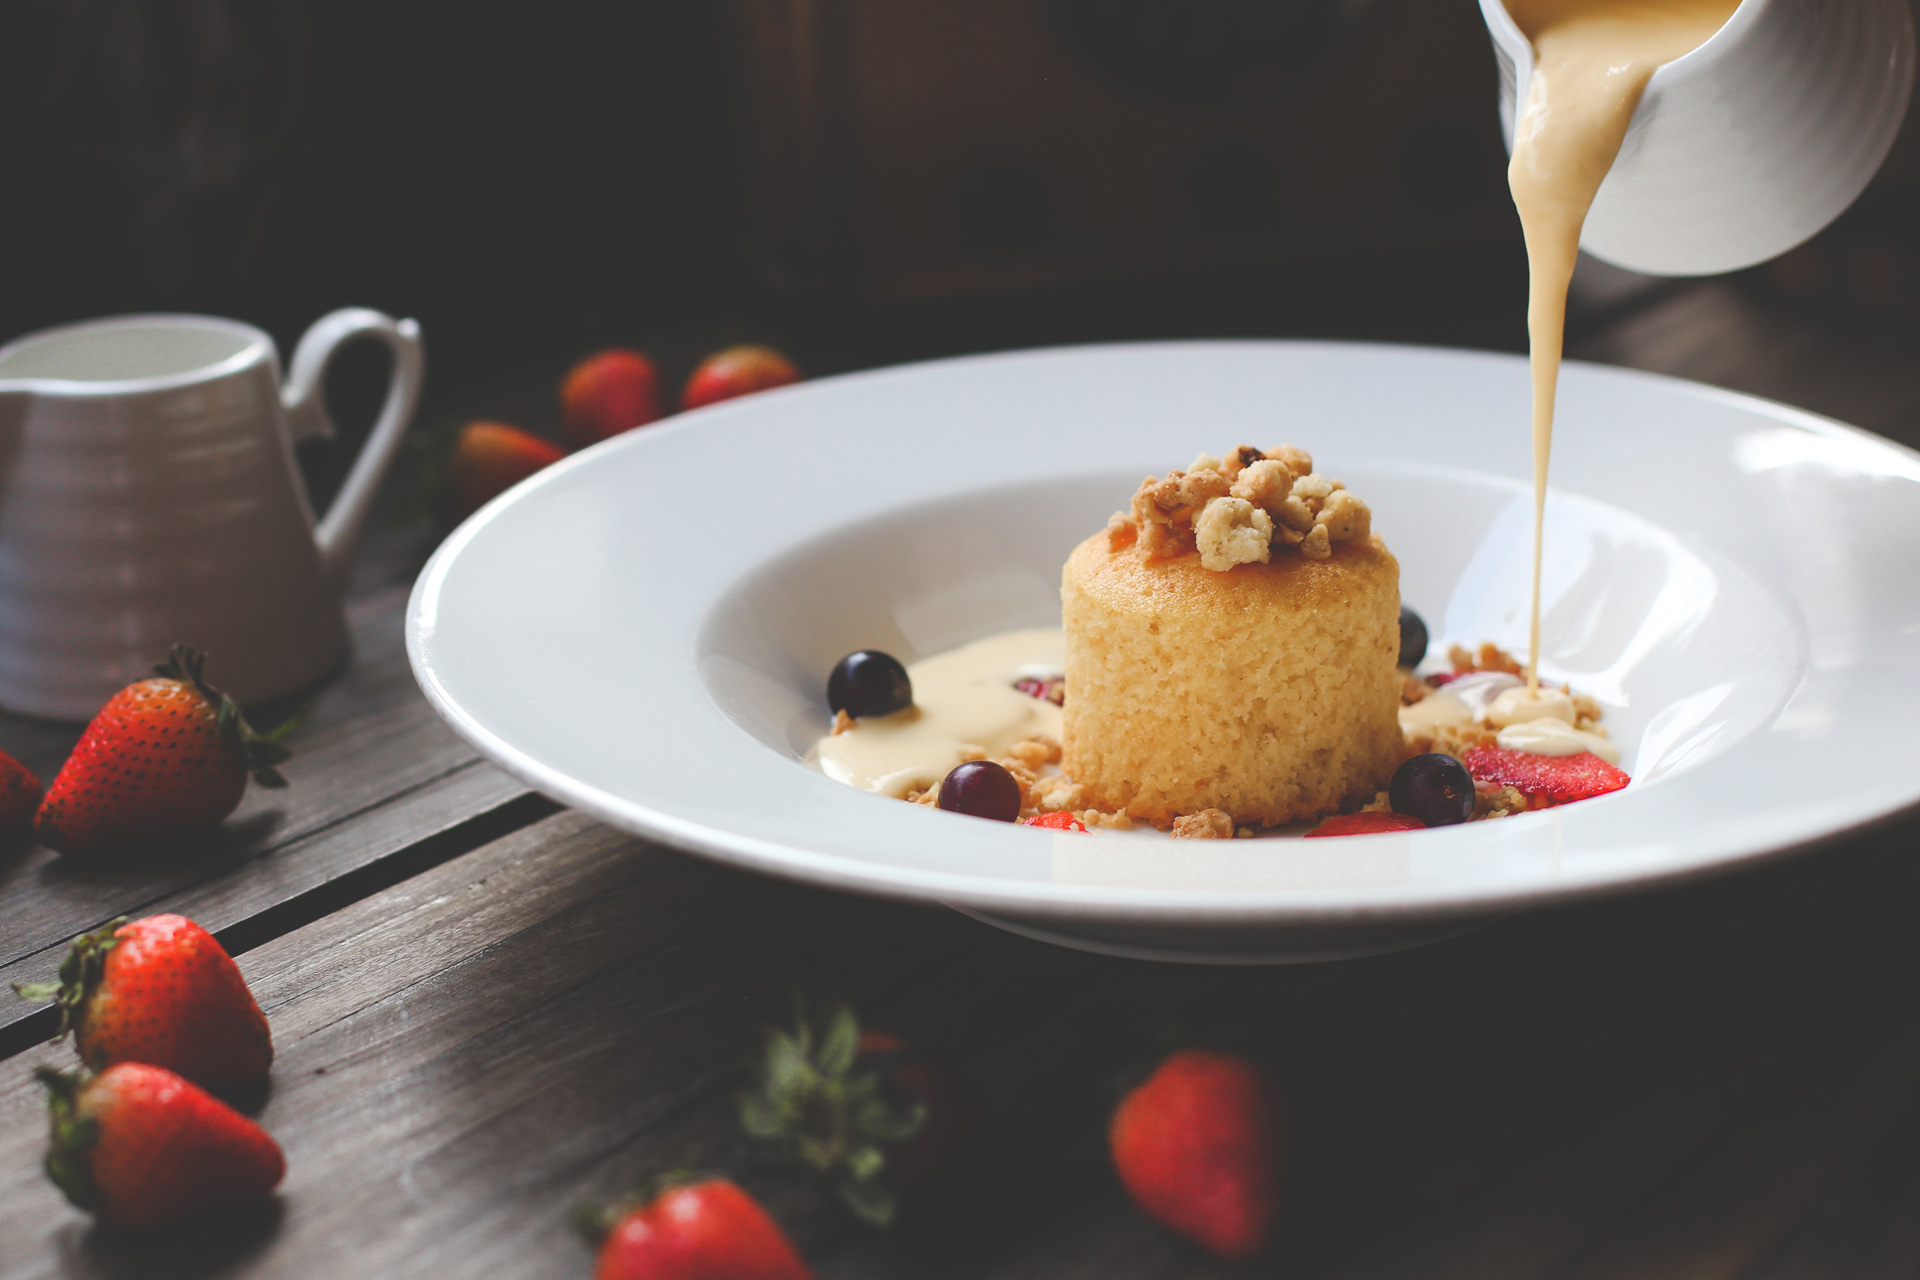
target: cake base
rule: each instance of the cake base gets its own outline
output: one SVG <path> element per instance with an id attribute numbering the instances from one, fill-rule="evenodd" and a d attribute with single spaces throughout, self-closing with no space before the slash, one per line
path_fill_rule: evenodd
<path id="1" fill-rule="evenodd" d="M 1092 805 L 1165 828 L 1179 815 L 1218 807 L 1243 826 L 1270 826 L 1312 819 L 1374 797 L 1406 754 L 1398 724 L 1398 564 L 1379 539 L 1340 545 L 1323 561 L 1290 554 L 1220 572 L 1204 569 L 1196 553 L 1150 562 L 1133 546 L 1115 551 L 1105 531 L 1080 544 L 1063 573 L 1066 686 L 1063 771 L 1088 788 Z"/>

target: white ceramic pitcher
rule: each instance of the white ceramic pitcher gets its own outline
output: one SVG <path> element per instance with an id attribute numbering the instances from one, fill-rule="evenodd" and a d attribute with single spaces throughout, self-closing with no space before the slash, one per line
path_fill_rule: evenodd
<path id="1" fill-rule="evenodd" d="M 424 365 L 417 323 L 350 308 L 316 321 L 297 347 L 283 390 L 278 352 L 266 333 L 236 321 L 189 315 L 130 315 L 45 330 L 0 347 L 0 706 L 58 719 L 88 719 L 117 688 L 146 674 L 177 639 L 209 653 L 208 678 L 245 703 L 293 691 L 325 675 L 345 654 L 347 638 L 341 599 L 347 569 L 382 477 L 395 457 L 419 397 Z M 333 504 L 317 525 L 295 464 L 294 442 L 333 434 L 323 399 L 325 366 L 340 345 L 363 336 L 384 342 L 395 367 L 380 417 Z"/>
<path id="2" fill-rule="evenodd" d="M 1832 221 L 1859 195 L 1882 163 L 1902 123 L 1914 80 L 1915 36 L 1908 0 L 1744 0 L 1722 29 L 1696 50 L 1656 70 L 1633 117 L 1621 153 L 1590 208 L 1581 248 L 1620 267 L 1662 275 L 1714 274 L 1753 265 L 1796 247 Z M 1480 0 L 1499 63 L 1502 122 L 1510 148 L 1518 112 L 1527 100 L 1534 61 L 1532 48 L 1500 0 Z"/>

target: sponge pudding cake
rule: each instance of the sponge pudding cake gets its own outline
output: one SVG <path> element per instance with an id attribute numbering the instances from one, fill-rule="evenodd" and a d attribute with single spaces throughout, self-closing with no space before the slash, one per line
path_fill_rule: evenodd
<path id="1" fill-rule="evenodd" d="M 1338 483 L 1313 473 L 1311 458 L 1290 446 L 1267 453 L 1244 446 L 1223 461 L 1202 455 L 1190 469 L 1143 482 L 1131 509 L 1073 551 L 1062 576 L 1066 688 L 1063 770 L 1088 789 L 1091 804 L 1166 828 L 1182 815 L 1218 808 L 1240 826 L 1269 826 L 1307 820 L 1373 798 L 1406 754 L 1396 717 L 1400 703 L 1398 563 L 1371 530 L 1368 508 Z"/>

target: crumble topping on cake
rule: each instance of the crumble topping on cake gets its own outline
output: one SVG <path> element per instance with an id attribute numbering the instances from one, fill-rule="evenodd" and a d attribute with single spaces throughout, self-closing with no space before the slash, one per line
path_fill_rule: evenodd
<path id="1" fill-rule="evenodd" d="M 1108 525 L 1109 549 L 1118 551 L 1137 544 L 1148 561 L 1167 559 L 1198 551 L 1204 568 L 1225 573 L 1242 564 L 1270 562 L 1272 554 L 1292 550 L 1309 559 L 1326 560 L 1337 543 L 1366 543 L 1372 534 L 1370 508 L 1339 481 L 1314 472 L 1311 456 L 1290 444 L 1265 452 L 1243 444 L 1224 460 L 1202 453 L 1187 470 L 1144 479 L 1132 500 L 1130 512 L 1115 513 Z"/>

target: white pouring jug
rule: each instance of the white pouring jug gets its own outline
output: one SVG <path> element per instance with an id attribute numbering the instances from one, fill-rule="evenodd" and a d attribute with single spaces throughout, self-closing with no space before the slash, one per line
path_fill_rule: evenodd
<path id="1" fill-rule="evenodd" d="M 1914 81 L 1915 35 L 1908 0 L 1744 0 L 1722 28 L 1697 49 L 1656 70 L 1630 123 L 1623 147 L 1587 215 L 1582 250 L 1618 266 L 1653 275 L 1703 275 L 1741 269 L 1780 255 L 1816 234 L 1857 198 L 1882 163 L 1901 126 Z M 1533 49 L 1500 0 L 1479 0 L 1499 63 L 1501 115 L 1509 149 L 1534 69 Z"/>
<path id="2" fill-rule="evenodd" d="M 89 719 L 118 688 L 146 675 L 177 639 L 209 653 L 208 678 L 245 704 L 290 692 L 324 676 L 347 652 L 342 592 L 356 542 L 416 407 L 424 369 L 418 325 L 363 308 L 323 316 L 300 340 L 283 390 L 278 353 L 267 333 L 236 321 L 191 315 L 128 315 L 45 330 L 0 347 L 0 706 L 56 719 Z M 295 463 L 294 442 L 333 434 L 323 398 L 324 369 L 339 346 L 360 336 L 377 339 L 391 350 L 395 365 L 381 414 L 337 497 L 317 525 Z"/>

